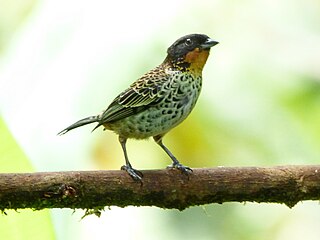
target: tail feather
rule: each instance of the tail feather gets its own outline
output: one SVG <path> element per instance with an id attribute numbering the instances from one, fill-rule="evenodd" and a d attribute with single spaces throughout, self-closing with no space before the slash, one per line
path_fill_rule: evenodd
<path id="1" fill-rule="evenodd" d="M 91 123 L 98 122 L 99 122 L 99 116 L 90 116 L 92 117 L 88 117 L 80 120 L 71 125 L 58 133 L 58 135 L 62 135 L 73 129 L 86 125 Z"/>

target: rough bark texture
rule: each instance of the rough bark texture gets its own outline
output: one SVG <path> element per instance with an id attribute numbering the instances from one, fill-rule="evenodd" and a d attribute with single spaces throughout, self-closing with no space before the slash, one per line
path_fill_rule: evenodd
<path id="1" fill-rule="evenodd" d="M 298 202 L 304 200 L 320 200 L 320 164 L 312 166 L 251 167 L 223 167 L 203 169 L 197 169 L 188 177 L 175 170 L 154 170 L 142 171 L 144 176 L 142 184 L 135 182 L 123 171 L 93 171 L 71 172 L 55 172 L 7 174 L 0 174 L 0 210 L 11 209 L 31 208 L 37 210 L 45 208 L 76 208 L 101 210 L 106 206 L 115 206 L 124 207 L 129 205 L 140 206 L 156 206 L 162 208 L 171 208 L 182 210 L 190 206 L 214 203 L 235 202 L 242 202 L 247 201 L 254 202 L 283 203 L 292 208 Z"/>

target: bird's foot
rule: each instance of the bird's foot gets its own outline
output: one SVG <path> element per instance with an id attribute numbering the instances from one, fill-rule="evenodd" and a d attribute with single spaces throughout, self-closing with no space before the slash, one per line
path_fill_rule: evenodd
<path id="1" fill-rule="evenodd" d="M 188 176 L 194 171 L 190 168 L 181 164 L 178 161 L 177 163 L 173 163 L 172 165 L 167 166 L 167 169 L 177 169 L 183 173 L 184 174 Z"/>
<path id="2" fill-rule="evenodd" d="M 137 170 L 132 168 L 131 166 L 124 165 L 121 167 L 121 171 L 122 170 L 126 171 L 129 175 L 134 181 L 142 183 L 142 180 L 143 176 L 142 172 L 141 172 Z"/>

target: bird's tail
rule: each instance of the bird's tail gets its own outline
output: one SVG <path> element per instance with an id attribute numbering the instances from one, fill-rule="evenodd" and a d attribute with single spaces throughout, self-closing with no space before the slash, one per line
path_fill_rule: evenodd
<path id="1" fill-rule="evenodd" d="M 91 123 L 98 122 L 99 122 L 99 116 L 90 116 L 92 117 L 88 117 L 80 120 L 71 125 L 58 133 L 58 135 L 62 135 L 73 129 L 86 125 Z"/>

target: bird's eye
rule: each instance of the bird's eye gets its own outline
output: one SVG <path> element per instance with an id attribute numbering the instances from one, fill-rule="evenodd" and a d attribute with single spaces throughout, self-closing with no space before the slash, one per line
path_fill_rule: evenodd
<path id="1" fill-rule="evenodd" d="M 188 38 L 188 39 L 185 40 L 185 44 L 186 46 L 190 46 L 192 44 L 192 40 Z"/>

